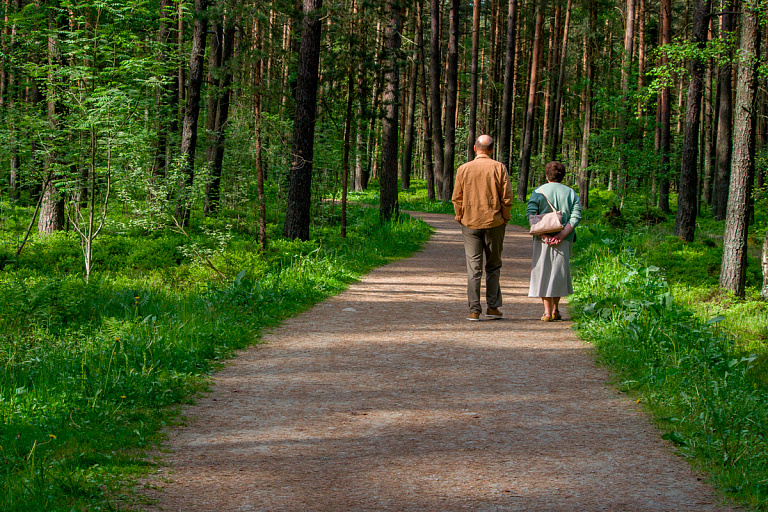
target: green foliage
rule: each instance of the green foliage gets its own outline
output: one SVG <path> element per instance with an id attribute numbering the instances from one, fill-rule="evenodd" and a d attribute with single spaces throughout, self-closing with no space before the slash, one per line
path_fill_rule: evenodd
<path id="1" fill-rule="evenodd" d="M 676 444 L 679 452 L 707 470 L 719 487 L 744 503 L 760 510 L 768 510 L 768 407 L 768 345 L 758 340 L 739 340 L 731 333 L 745 329 L 738 319 L 749 317 L 748 326 L 754 327 L 756 318 L 763 326 L 768 325 L 768 307 L 760 301 L 739 301 L 724 292 L 712 293 L 713 267 L 719 266 L 720 251 L 705 239 L 697 244 L 686 244 L 663 234 L 663 225 L 648 229 L 635 215 L 621 230 L 611 227 L 601 212 L 589 212 L 594 221 L 579 229 L 579 249 L 574 259 L 576 295 L 571 300 L 570 310 L 581 336 L 595 344 L 601 361 L 614 369 L 618 385 L 646 404 L 666 432 L 663 437 Z M 674 277 L 680 285 L 670 286 L 664 274 Z"/>
<path id="2" fill-rule="evenodd" d="M 339 291 L 373 267 L 417 250 L 430 234 L 429 226 L 406 217 L 382 226 L 374 208 L 350 208 L 350 227 L 346 240 L 330 225 L 315 231 L 315 240 L 304 242 L 272 238 L 268 252 L 259 251 L 247 233 L 233 231 L 224 248 L 215 252 L 216 263 L 234 278 L 226 284 L 211 283 L 211 271 L 184 257 L 181 247 L 190 241 L 171 231 L 135 231 L 104 236 L 97 248 L 101 271 L 87 282 L 80 276 L 79 245 L 75 235 L 59 234 L 34 243 L 30 251 L 0 274 L 0 509 L 4 511 L 114 510 L 132 502 L 122 483 L 149 469 L 143 453 L 156 442 L 161 428 L 175 421 L 174 405 L 188 401 L 196 391 L 206 387 L 210 373 L 235 350 L 257 342 L 263 330 Z M 204 230 L 192 235 L 201 244 L 206 243 Z"/>

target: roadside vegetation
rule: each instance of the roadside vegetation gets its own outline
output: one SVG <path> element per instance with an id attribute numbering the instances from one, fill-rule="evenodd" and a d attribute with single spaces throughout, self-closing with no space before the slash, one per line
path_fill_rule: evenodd
<path id="1" fill-rule="evenodd" d="M 159 439 L 163 427 L 178 420 L 178 405 L 187 402 L 208 384 L 210 374 L 236 350 L 258 342 L 263 330 L 341 290 L 372 268 L 416 251 L 431 234 L 428 225 L 407 217 L 380 225 L 377 209 L 350 207 L 346 239 L 339 236 L 338 209 L 321 204 L 315 213 L 325 216 L 310 241 L 291 241 L 277 236 L 278 223 L 270 223 L 271 237 L 267 251 L 260 251 L 253 230 L 253 219 L 238 219 L 223 214 L 214 219 L 194 219 L 198 228 L 187 237 L 169 230 L 117 229 L 130 223 L 130 215 L 117 216 L 94 247 L 95 273 L 84 279 L 80 240 L 76 234 L 63 232 L 32 241 L 18 259 L 6 243 L 0 275 L 0 510 L 10 512 L 124 509 L 137 499 L 126 484 L 154 466 L 145 454 Z M 5 241 L 14 239 L 33 211 L 5 203 L 1 235 Z"/>
<path id="2" fill-rule="evenodd" d="M 575 253 L 575 291 L 569 309 L 581 337 L 595 345 L 599 361 L 612 369 L 618 388 L 630 394 L 652 414 L 665 439 L 674 444 L 678 453 L 706 473 L 721 491 L 743 505 L 759 510 L 768 510 L 768 303 L 761 299 L 762 276 L 759 258 L 760 247 L 753 236 L 748 259 L 746 299 L 740 299 L 718 287 L 724 223 L 715 221 L 707 210 L 701 211 L 696 239 L 688 244 L 673 235 L 674 220 L 641 203 L 626 203 L 619 216 L 610 207 L 614 196 L 606 190 L 593 192 L 591 208 L 585 212 Z M 765 218 L 757 217 L 751 229 L 756 233 L 765 232 Z"/>

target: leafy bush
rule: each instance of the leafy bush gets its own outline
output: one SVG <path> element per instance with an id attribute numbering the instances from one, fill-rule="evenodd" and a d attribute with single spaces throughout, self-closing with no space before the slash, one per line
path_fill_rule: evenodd
<path id="1" fill-rule="evenodd" d="M 142 450 L 151 446 L 163 426 L 174 420 L 172 404 L 183 403 L 207 384 L 209 374 L 237 349 L 258 342 L 261 331 L 339 291 L 374 266 L 417 250 L 432 231 L 426 224 L 407 217 L 381 226 L 376 209 L 356 208 L 350 211 L 350 230 L 346 239 L 339 238 L 338 228 L 317 229 L 317 239 L 308 242 L 273 239 L 267 252 L 259 251 L 247 234 L 233 232 L 224 249 L 214 255 L 215 263 L 235 278 L 224 284 L 213 278 L 212 270 L 181 257 L 180 245 L 194 243 L 206 247 L 205 233 L 194 233 L 191 241 L 173 233 L 145 232 L 110 234 L 100 239 L 101 271 L 87 282 L 81 276 L 78 239 L 65 233 L 34 242 L 24 259 L 0 274 L 0 510 L 9 512 L 35 510 L 95 510 L 123 508 L 117 501 L 124 494 L 121 482 L 150 466 L 142 460 Z"/>
<path id="2" fill-rule="evenodd" d="M 605 236 L 599 239 L 593 231 L 591 241 L 580 256 L 575 286 L 577 292 L 571 303 L 570 311 L 582 336 L 596 345 L 601 361 L 615 369 L 617 381 L 622 389 L 637 394 L 653 412 L 666 432 L 663 437 L 676 444 L 680 453 L 704 466 L 719 486 L 747 504 L 768 510 L 768 386 L 764 378 L 765 368 L 758 355 L 744 350 L 719 324 L 724 319 L 721 315 L 703 322 L 675 302 L 659 267 L 641 265 L 633 250 Z"/>

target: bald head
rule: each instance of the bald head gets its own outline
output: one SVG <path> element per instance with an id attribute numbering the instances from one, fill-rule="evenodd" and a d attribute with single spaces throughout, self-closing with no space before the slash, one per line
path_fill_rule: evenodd
<path id="1" fill-rule="evenodd" d="M 489 155 L 493 152 L 494 139 L 488 135 L 484 134 L 478 137 L 475 143 L 474 147 L 476 153 L 481 153 Z"/>

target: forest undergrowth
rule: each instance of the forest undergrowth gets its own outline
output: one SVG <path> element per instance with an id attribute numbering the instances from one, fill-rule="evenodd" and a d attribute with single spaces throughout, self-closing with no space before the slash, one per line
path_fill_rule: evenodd
<path id="1" fill-rule="evenodd" d="M 598 360 L 612 369 L 618 388 L 632 396 L 652 414 L 665 439 L 675 444 L 676 452 L 707 473 L 717 488 L 740 504 L 758 510 L 768 510 L 768 305 L 760 299 L 759 289 L 762 283 L 759 259 L 749 258 L 746 299 L 738 299 L 718 288 L 724 222 L 715 222 L 707 212 L 702 212 L 695 241 L 687 244 L 672 235 L 674 219 L 642 204 L 626 203 L 619 216 L 609 213 L 613 195 L 608 191 L 596 192 L 578 233 L 574 262 L 575 293 L 568 306 L 580 336 L 596 346 Z"/>
<path id="2" fill-rule="evenodd" d="M 346 240 L 339 237 L 339 227 L 330 222 L 315 228 L 310 242 L 289 241 L 278 236 L 278 223 L 271 225 L 268 251 L 259 251 L 249 224 L 236 228 L 224 212 L 215 220 L 195 219 L 200 226 L 189 239 L 169 231 L 113 230 L 96 241 L 96 273 L 85 281 L 78 237 L 64 233 L 33 241 L 17 260 L 6 247 L 0 279 L 0 509 L 5 512 L 96 510 L 126 510 L 139 499 L 127 484 L 155 466 L 145 455 L 159 441 L 162 427 L 179 421 L 178 405 L 189 401 L 208 384 L 211 373 L 236 350 L 258 342 L 262 331 L 340 291 L 372 268 L 412 253 L 425 242 L 432 230 L 425 223 L 406 218 L 380 226 L 377 209 L 351 207 Z M 15 239 L 13 215 L 6 215 L 3 240 Z M 204 250 L 215 267 L 228 277 L 226 281 L 199 259 Z M 23 211 L 18 209 L 19 226 L 24 225 Z M 337 209 L 329 215 L 338 219 Z"/>

